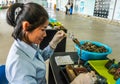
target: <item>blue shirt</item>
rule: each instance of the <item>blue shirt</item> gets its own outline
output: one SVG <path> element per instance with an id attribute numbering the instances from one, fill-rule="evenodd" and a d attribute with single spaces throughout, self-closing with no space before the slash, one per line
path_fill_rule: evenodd
<path id="1" fill-rule="evenodd" d="M 32 47 L 24 42 L 19 40 L 15 41 L 12 46 L 8 55 L 6 63 L 6 74 L 7 80 L 8 80 L 10 84 L 46 84 L 46 78 L 45 80 L 46 72 L 46 66 L 44 61 L 48 59 L 53 53 L 54 50 L 48 45 L 44 50 L 41 50 L 36 47 L 36 45 L 31 45 L 34 47 Z"/>

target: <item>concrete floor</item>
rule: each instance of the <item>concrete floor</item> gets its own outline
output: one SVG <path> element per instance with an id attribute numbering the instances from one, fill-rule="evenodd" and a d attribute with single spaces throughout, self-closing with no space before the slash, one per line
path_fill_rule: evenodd
<path id="1" fill-rule="evenodd" d="M 5 64 L 6 58 L 12 43 L 13 43 L 13 37 L 12 39 L 11 35 L 13 28 L 7 24 L 5 19 L 6 17 L 6 10 L 0 10 L 0 64 Z"/>
<path id="2" fill-rule="evenodd" d="M 108 58 L 112 58 L 111 59 L 115 58 L 117 60 L 115 61 L 120 61 L 119 53 L 120 51 L 120 33 L 120 26 L 118 25 L 114 25 L 106 23 L 101 21 L 88 18 L 86 18 L 82 16 L 76 14 L 72 15 L 65 15 L 64 12 L 56 11 L 57 12 L 51 11 L 49 10 L 48 12 L 50 16 L 55 18 L 62 23 L 63 23 L 63 25 L 68 31 L 74 33 L 75 37 L 79 39 L 80 40 L 89 40 L 98 41 L 104 43 L 108 45 L 113 49 L 112 54 L 108 55 Z M 5 64 L 6 58 L 9 51 L 11 45 L 13 41 L 13 37 L 12 39 L 11 34 L 13 30 L 13 28 L 8 25 L 5 20 L 6 10 L 0 10 L 0 64 Z M 67 38 L 66 48 L 66 52 L 68 52 L 75 51 L 74 44 L 70 38 Z"/>

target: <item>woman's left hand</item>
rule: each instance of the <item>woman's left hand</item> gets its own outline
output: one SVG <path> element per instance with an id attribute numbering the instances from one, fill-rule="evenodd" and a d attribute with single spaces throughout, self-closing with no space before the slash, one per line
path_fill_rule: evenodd
<path id="1" fill-rule="evenodd" d="M 70 84 L 94 84 L 97 79 L 97 78 L 94 72 L 92 70 L 91 72 L 83 73 L 79 74 Z"/>

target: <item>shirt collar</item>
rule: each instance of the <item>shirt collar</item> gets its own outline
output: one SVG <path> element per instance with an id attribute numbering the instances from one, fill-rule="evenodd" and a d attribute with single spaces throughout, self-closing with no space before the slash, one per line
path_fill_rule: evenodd
<path id="1" fill-rule="evenodd" d="M 31 58 L 33 59 L 34 58 L 37 51 L 37 50 L 32 47 L 23 41 L 21 41 L 18 39 L 14 41 L 16 42 L 15 43 L 18 48 L 19 48 L 26 54 Z"/>

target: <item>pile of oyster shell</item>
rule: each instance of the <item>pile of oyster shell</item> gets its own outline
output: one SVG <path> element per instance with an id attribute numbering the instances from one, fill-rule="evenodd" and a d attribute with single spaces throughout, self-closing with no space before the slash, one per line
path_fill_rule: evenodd
<path id="1" fill-rule="evenodd" d="M 86 51 L 93 52 L 102 53 L 107 52 L 106 48 L 103 46 L 98 46 L 90 42 L 85 42 L 85 43 L 81 45 L 81 48 Z"/>

